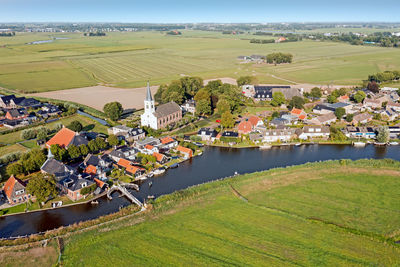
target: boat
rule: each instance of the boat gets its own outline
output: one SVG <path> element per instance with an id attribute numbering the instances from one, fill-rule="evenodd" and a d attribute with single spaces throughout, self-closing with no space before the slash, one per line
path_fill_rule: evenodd
<path id="1" fill-rule="evenodd" d="M 393 145 L 399 145 L 399 143 L 397 142 L 391 142 L 388 144 Z"/>
<path id="2" fill-rule="evenodd" d="M 204 152 L 199 152 L 198 154 L 200 157 L 203 153 Z"/>
<path id="3" fill-rule="evenodd" d="M 149 185 L 150 188 L 152 185 L 152 181 L 150 181 L 148 185 Z"/>
<path id="4" fill-rule="evenodd" d="M 234 177 L 235 176 L 239 175 L 237 171 L 235 171 L 234 173 Z"/>
<path id="5" fill-rule="evenodd" d="M 367 144 L 364 142 L 359 142 L 361 141 L 357 142 L 353 142 L 353 146 L 358 147 L 363 147 Z"/>
<path id="6" fill-rule="evenodd" d="M 259 147 L 260 151 L 261 150 L 273 148 L 272 147 L 271 145 L 262 145 L 260 146 Z"/>
<path id="7" fill-rule="evenodd" d="M 153 195 L 148 195 L 147 198 L 150 199 L 154 199 L 156 197 Z"/>
<path id="8" fill-rule="evenodd" d="M 175 168 L 179 167 L 179 164 L 177 163 L 175 163 L 171 165 L 170 168 Z"/>
<path id="9" fill-rule="evenodd" d="M 296 143 L 295 146 L 301 146 L 303 144 L 299 143 Z"/>
<path id="10" fill-rule="evenodd" d="M 159 175 L 164 173 L 165 171 L 165 169 L 161 167 L 162 168 L 159 168 L 153 171 L 154 175 Z"/>
<path id="11" fill-rule="evenodd" d="M 374 145 L 377 146 L 385 146 L 388 144 L 386 143 L 374 142 Z"/>
<path id="12" fill-rule="evenodd" d="M 96 200 L 94 200 L 90 202 L 92 205 L 96 205 L 100 203 Z"/>
<path id="13" fill-rule="evenodd" d="M 149 178 L 152 178 L 154 175 L 155 174 L 151 172 L 146 175 L 148 179 Z"/>

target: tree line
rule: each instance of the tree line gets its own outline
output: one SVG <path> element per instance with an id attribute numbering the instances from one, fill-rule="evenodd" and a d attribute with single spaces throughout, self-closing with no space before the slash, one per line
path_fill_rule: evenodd
<path id="1" fill-rule="evenodd" d="M 272 53 L 267 55 L 266 58 L 266 62 L 270 64 L 276 64 L 274 65 L 285 63 L 292 63 L 293 57 L 293 55 L 289 53 L 284 53 L 279 52 L 275 53 Z"/>
<path id="2" fill-rule="evenodd" d="M 15 32 L 0 32 L 0 37 L 10 37 L 15 36 Z"/>

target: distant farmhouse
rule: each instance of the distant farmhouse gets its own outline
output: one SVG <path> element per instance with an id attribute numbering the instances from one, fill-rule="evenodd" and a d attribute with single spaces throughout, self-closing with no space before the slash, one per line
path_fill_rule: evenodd
<path id="1" fill-rule="evenodd" d="M 261 101 L 272 100 L 274 92 L 280 92 L 284 94 L 285 99 L 291 100 L 294 96 L 297 96 L 302 97 L 302 89 L 294 88 L 290 86 L 284 86 L 278 85 L 274 86 L 252 85 L 246 85 L 242 86 L 242 94 L 247 97 L 250 98 L 254 98 L 254 100 Z"/>
<path id="2" fill-rule="evenodd" d="M 165 104 L 159 105 L 156 109 L 155 102 L 152 97 L 149 84 L 147 84 L 147 92 L 146 97 L 144 101 L 144 114 L 141 115 L 141 126 L 147 126 L 156 130 L 164 128 L 181 120 L 182 118 L 182 111 L 179 105 L 172 101 Z"/>

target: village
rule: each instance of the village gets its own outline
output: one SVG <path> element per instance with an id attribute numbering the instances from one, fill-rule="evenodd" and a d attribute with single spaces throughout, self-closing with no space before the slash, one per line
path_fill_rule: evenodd
<path id="1" fill-rule="evenodd" d="M 235 148 L 256 147 L 263 149 L 270 149 L 274 146 L 296 146 L 317 144 L 352 144 L 356 146 L 364 146 L 369 143 L 382 146 L 387 145 L 398 145 L 400 131 L 399 116 L 400 109 L 398 89 L 389 87 L 377 88 L 377 84 L 371 83 L 367 87 L 359 89 L 349 88 L 332 89 L 315 87 L 307 90 L 294 86 L 245 84 L 240 86 L 236 96 L 237 101 L 244 104 L 240 111 L 217 112 L 213 115 L 200 110 L 196 100 L 202 89 L 193 97 L 187 99 L 180 105 L 173 101 L 157 105 L 148 83 L 144 103 L 144 109 L 140 114 L 140 125 L 134 128 L 121 123 L 109 127 L 106 134 L 90 131 L 82 131 L 81 127 L 61 126 L 54 134 L 50 133 L 36 139 L 40 149 L 34 149 L 20 158 L 8 163 L 7 172 L 10 176 L 3 185 L 0 208 L 3 215 L 30 211 L 42 208 L 55 208 L 82 202 L 99 203 L 95 200 L 116 190 L 129 195 L 128 189 L 140 190 L 140 185 L 147 179 L 161 175 L 169 169 L 179 167 L 180 163 L 202 155 L 204 146 L 214 146 Z M 0 97 L 0 104 L 3 111 L 2 127 L 13 129 L 28 126 L 39 121 L 56 118 L 75 111 L 49 103 L 27 98 L 9 95 Z M 31 175 L 25 176 L 23 170 L 30 160 L 37 166 L 32 168 Z M 194 122 L 198 126 L 183 134 L 178 131 Z M 182 123 L 189 115 L 192 120 L 187 125 Z M 149 195 L 146 200 L 151 200 L 155 196 Z M 216 105 L 217 109 L 222 109 L 222 105 Z M 39 191 L 47 191 L 44 195 Z M 151 181 L 146 184 L 151 187 Z"/>

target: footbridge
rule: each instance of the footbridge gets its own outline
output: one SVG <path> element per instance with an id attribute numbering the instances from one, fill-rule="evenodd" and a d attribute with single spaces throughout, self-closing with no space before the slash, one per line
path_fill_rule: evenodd
<path id="1" fill-rule="evenodd" d="M 127 190 L 124 186 L 118 185 L 114 185 L 108 190 L 107 195 L 107 196 L 109 199 L 113 199 L 112 198 L 111 194 L 115 191 L 120 191 L 122 195 L 126 197 L 133 203 L 134 203 L 143 208 L 144 207 L 143 203 L 142 203 Z"/>

